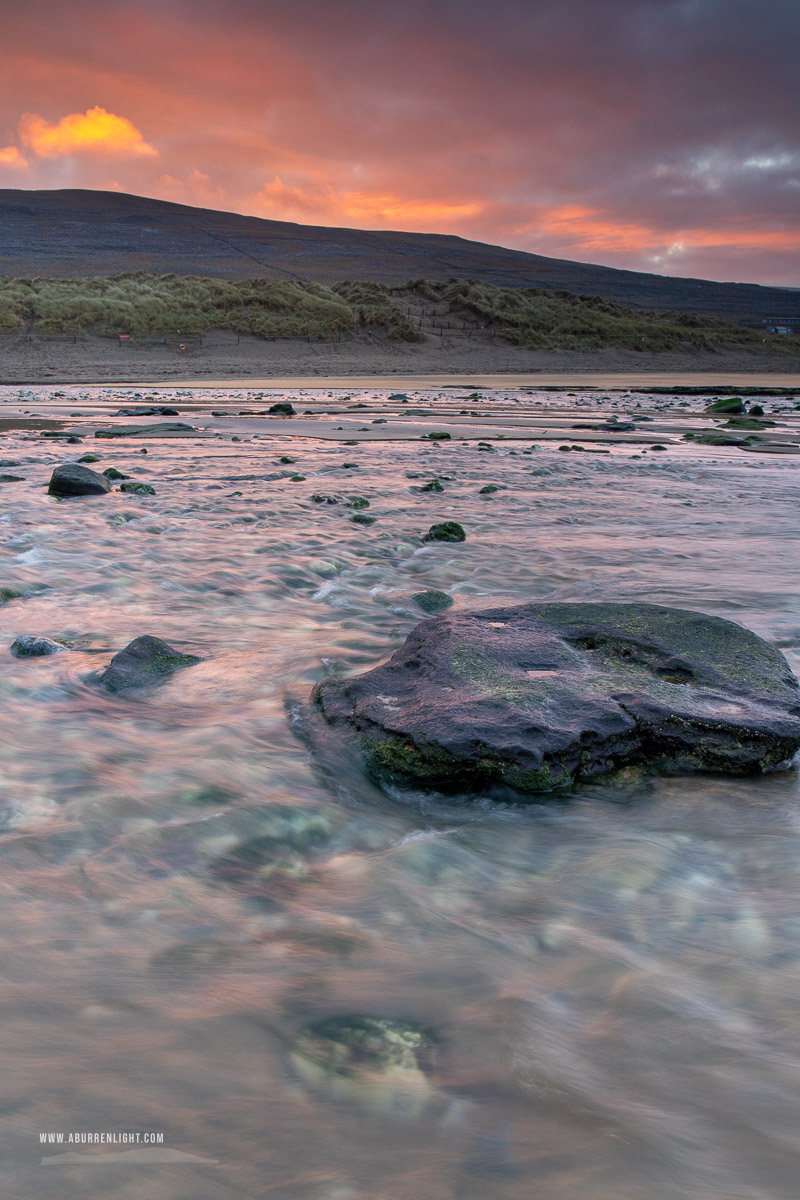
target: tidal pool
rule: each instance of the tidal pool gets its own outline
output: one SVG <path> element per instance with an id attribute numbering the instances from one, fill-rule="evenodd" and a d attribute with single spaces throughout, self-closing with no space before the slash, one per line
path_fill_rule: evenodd
<path id="1" fill-rule="evenodd" d="M 408 420 L 391 388 L 355 393 L 160 392 L 203 437 L 102 440 L 91 436 L 118 406 L 149 403 L 149 393 L 74 387 L 1 390 L 0 472 L 21 477 L 2 483 L 0 819 L 3 1196 L 66 1200 L 485 1200 L 795 1200 L 800 1146 L 800 792 L 795 768 L 762 778 L 679 777 L 594 784 L 547 803 L 517 806 L 378 791 L 352 762 L 333 775 L 316 764 L 302 736 L 302 705 L 315 681 L 382 663 L 425 615 L 412 596 L 430 588 L 450 594 L 457 610 L 529 600 L 637 600 L 695 609 L 737 621 L 778 645 L 800 673 L 800 481 L 796 457 L 686 444 L 671 432 L 703 420 L 704 400 L 645 395 L 409 392 L 408 436 L 378 437 Z M 202 661 L 143 694 L 109 695 L 92 679 L 116 650 L 143 633 L 157 635 Z M 90 453 L 157 492 L 57 500 L 45 488 L 53 466 Z M 329 1070 L 329 1059 L 297 1056 L 336 1017 L 385 1023 L 393 1048 Z M 634 415 L 642 439 L 596 446 L 608 453 L 559 452 L 583 436 L 571 424 Z M 13 658 L 8 647 L 21 634 L 51 637 L 69 648 L 44 659 Z M 163 1134 L 163 1143 L 68 1144 L 69 1133 Z M 796 443 L 798 415 L 790 398 L 759 401 Z M 14 420 L 61 419 L 84 440 L 70 445 Z M 466 543 L 423 543 L 429 525 L 452 519 L 465 526 Z M 249 412 L 284 398 L 302 415 L 289 427 Z M 451 441 L 422 439 L 453 417 Z M 537 441 L 547 426 L 571 432 Z"/>

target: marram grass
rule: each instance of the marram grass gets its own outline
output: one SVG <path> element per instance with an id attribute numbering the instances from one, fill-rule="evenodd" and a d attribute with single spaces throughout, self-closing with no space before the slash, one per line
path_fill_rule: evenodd
<path id="1" fill-rule="evenodd" d="M 40 337 L 91 332 L 110 337 L 125 333 L 135 340 L 226 330 L 259 338 L 325 338 L 367 329 L 399 341 L 418 341 L 436 329 L 423 315 L 433 309 L 454 330 L 478 329 L 512 343 L 533 349 L 589 349 L 611 347 L 653 351 L 729 348 L 773 349 L 799 353 L 800 337 L 771 334 L 698 314 L 643 312 L 595 297 L 554 290 L 503 288 L 463 279 L 440 283 L 423 280 L 392 288 L 374 283 L 347 281 L 330 287 L 293 280 L 252 279 L 237 281 L 140 273 L 78 279 L 0 279 L 0 333 L 31 331 Z"/>

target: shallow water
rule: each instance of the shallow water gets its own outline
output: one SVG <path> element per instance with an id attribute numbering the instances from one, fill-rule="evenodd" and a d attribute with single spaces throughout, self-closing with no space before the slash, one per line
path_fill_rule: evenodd
<path id="1" fill-rule="evenodd" d="M 796 1197 L 800 1107 L 800 791 L 796 769 L 757 779 L 684 777 L 581 788 L 563 801 L 520 807 L 380 793 L 353 764 L 334 778 L 318 767 L 300 735 L 302 700 L 324 674 L 362 671 L 386 659 L 423 615 L 410 597 L 429 587 L 450 592 L 457 610 L 522 600 L 643 600 L 701 610 L 737 621 L 777 644 L 800 673 L 798 460 L 679 445 L 643 456 L 641 446 L 613 446 L 609 455 L 564 454 L 535 435 L 482 452 L 475 442 L 367 441 L 355 446 L 274 432 L 269 422 L 214 422 L 206 414 L 258 399 L 242 391 L 160 396 L 221 437 L 130 441 L 54 445 L 31 429 L 6 432 L 0 454 L 25 481 L 2 483 L 2 586 L 27 593 L 0 606 L 3 645 L 25 632 L 64 640 L 71 651 L 33 661 L 4 656 L 0 859 L 3 1079 L 0 1169 L 5 1197 L 374 1200 L 503 1198 L 549 1200 L 780 1200 Z M 303 1079 L 288 1050 L 302 1025 L 318 1018 L 355 1011 L 433 1025 L 439 1044 L 420 1112 L 391 1116 Z M 203 661 L 140 697 L 108 696 L 91 679 L 117 649 L 144 632 L 162 637 Z M 660 397 L 542 396 L 507 391 L 463 402 L 489 419 L 502 403 L 526 413 L 622 415 L 637 404 L 657 422 L 700 413 L 704 404 Z M 45 492 L 52 465 L 87 452 L 156 487 L 156 495 L 56 501 Z M 84 1146 L 41 1145 L 39 1132 L 162 1131 L 166 1158 L 100 1161 Z M 131 391 L 0 389 L 5 411 L 53 415 L 147 401 Z M 252 869 L 236 847 L 315 816 L 326 832 L 309 850 L 291 841 L 271 872 Z M 467 528 L 465 545 L 422 544 L 428 525 L 452 518 Z M 386 389 L 352 396 L 369 406 L 350 425 L 399 411 Z M 408 393 L 422 411 L 451 412 L 454 394 Z M 341 394 L 306 390 L 296 403 L 348 410 Z M 351 496 L 367 497 L 374 525 L 354 524 Z M 438 476 L 444 493 L 413 491 Z M 313 503 L 312 493 L 340 496 L 340 504 Z M 93 431 L 97 417 L 71 419 Z"/>

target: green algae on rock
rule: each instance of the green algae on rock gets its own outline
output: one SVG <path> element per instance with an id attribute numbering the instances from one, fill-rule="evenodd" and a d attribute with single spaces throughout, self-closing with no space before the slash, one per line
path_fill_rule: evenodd
<path id="1" fill-rule="evenodd" d="M 446 521 L 431 526 L 427 534 L 423 536 L 423 541 L 430 542 L 434 541 L 447 542 L 461 542 L 467 539 L 464 529 L 459 523 L 452 521 Z"/>
<path id="2" fill-rule="evenodd" d="M 436 1039 L 430 1029 L 409 1021 L 357 1014 L 328 1017 L 311 1023 L 300 1032 L 291 1049 L 291 1061 L 299 1075 L 312 1084 L 321 1085 L 338 1098 L 351 1101 L 379 1115 L 406 1118 L 419 1117 L 436 1094 L 426 1072 L 430 1069 Z"/>
<path id="3" fill-rule="evenodd" d="M 436 589 L 429 589 L 422 592 L 416 593 L 412 596 L 412 600 L 424 611 L 430 614 L 438 614 L 444 611 L 453 605 L 454 601 L 447 593 Z"/>
<path id="4" fill-rule="evenodd" d="M 469 793 L 504 786 L 526 794 L 546 793 L 632 765 L 670 772 L 760 773 L 785 765 L 800 748 L 800 687 L 780 652 L 748 630 L 721 618 L 648 604 L 543 603 L 501 608 L 422 622 L 387 663 L 359 677 L 323 680 L 313 691 L 313 704 L 332 728 L 357 746 L 367 771 L 381 783 Z"/>
<path id="5" fill-rule="evenodd" d="M 161 639 L 148 635 L 144 635 L 135 639 L 115 655 L 104 672 L 100 675 L 99 680 L 108 690 L 116 693 L 140 688 L 158 682 L 178 670 L 198 663 L 200 659 L 193 655 L 181 653 Z"/>

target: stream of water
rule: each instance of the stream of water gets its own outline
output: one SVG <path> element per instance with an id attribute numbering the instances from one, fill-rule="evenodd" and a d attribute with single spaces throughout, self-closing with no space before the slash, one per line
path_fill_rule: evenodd
<path id="1" fill-rule="evenodd" d="M 457 610 L 531 600 L 639 600 L 699 610 L 737 621 L 779 646 L 800 673 L 800 482 L 796 458 L 706 447 L 614 445 L 607 454 L 564 453 L 534 434 L 483 451 L 473 442 L 360 441 L 357 445 L 272 432 L 267 420 L 218 437 L 55 444 L 34 429 L 12 428 L 0 438 L 1 470 L 23 478 L 0 484 L 2 537 L 0 815 L 2 1113 L 0 1171 L 7 1200 L 666 1200 L 795 1200 L 800 1171 L 800 788 L 795 768 L 762 778 L 678 777 L 589 785 L 558 801 L 517 806 L 382 793 L 353 766 L 334 780 L 321 771 L 297 730 L 311 685 L 326 674 L 363 671 L 387 659 L 424 615 L 411 597 L 427 588 L 449 592 Z M 309 1021 L 354 1012 L 432 1027 L 437 1048 L 413 1111 L 391 1111 L 376 1091 L 331 1089 L 297 1071 L 290 1046 Z M 202 660 L 144 694 L 111 696 L 92 677 L 120 647 L 149 632 Z M 88 452 L 156 488 L 156 494 L 56 500 L 45 489 L 53 465 Z M 102 402 L 142 403 L 127 390 L 4 388 L 4 411 L 50 415 L 57 403 L 90 416 Z M 501 393 L 528 412 L 625 413 L 634 403 L 656 423 L 676 399 Z M 161 1157 L 134 1143 L 102 1147 L 42 1142 L 40 1135 L 97 1131 L 163 1133 Z M 18 634 L 44 634 L 70 647 L 45 659 L 14 659 L 7 649 Z M 226 409 L 252 396 L 164 393 L 180 408 Z M 422 543 L 431 523 L 452 518 L 468 530 L 464 545 Z M 386 391 L 369 391 L 364 426 L 397 409 Z M 287 845 L 264 869 L 245 849 L 267 837 Z M 285 831 L 316 821 L 321 835 L 308 850 Z M 328 404 L 331 394 L 304 391 L 302 405 Z M 438 393 L 410 397 L 434 412 Z M 442 493 L 415 491 L 437 477 Z"/>

